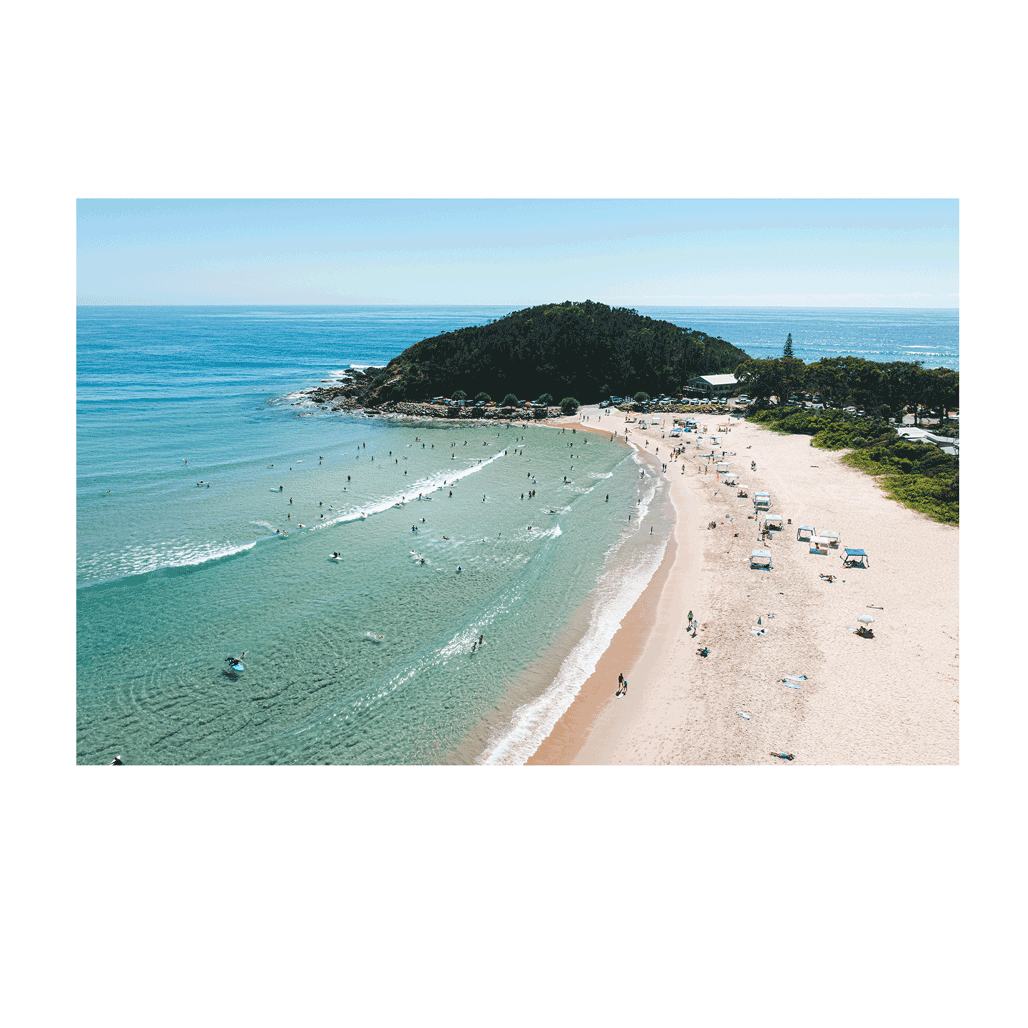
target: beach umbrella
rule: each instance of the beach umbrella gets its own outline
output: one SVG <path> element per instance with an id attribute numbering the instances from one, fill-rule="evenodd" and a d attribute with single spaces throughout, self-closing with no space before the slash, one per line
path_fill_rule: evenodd
<path id="1" fill-rule="evenodd" d="M 867 615 L 863 615 L 858 618 L 858 620 L 866 624 L 873 623 L 875 619 L 871 616 Z"/>

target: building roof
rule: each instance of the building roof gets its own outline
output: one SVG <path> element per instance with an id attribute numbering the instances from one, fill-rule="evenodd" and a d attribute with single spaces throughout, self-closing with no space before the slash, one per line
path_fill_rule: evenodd
<path id="1" fill-rule="evenodd" d="M 737 384 L 737 380 L 734 374 L 721 374 L 717 375 L 696 376 L 692 381 L 702 380 L 712 386 L 728 386 Z"/>

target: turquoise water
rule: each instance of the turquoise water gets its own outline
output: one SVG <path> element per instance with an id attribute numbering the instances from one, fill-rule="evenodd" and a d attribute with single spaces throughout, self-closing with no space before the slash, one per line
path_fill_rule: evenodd
<path id="1" fill-rule="evenodd" d="M 507 308 L 82 308 L 78 314 L 77 479 L 77 761 L 104 764 L 120 753 L 126 763 L 523 763 L 564 710 L 658 564 L 667 541 L 666 490 L 654 471 L 608 438 L 552 429 L 401 422 L 332 413 L 302 403 L 297 393 L 353 365 L 382 365 L 417 339 L 502 316 Z M 751 313 L 738 313 L 738 338 L 712 314 L 708 323 L 676 308 L 685 323 L 741 344 L 755 328 Z M 837 341 L 869 328 L 863 311 L 838 327 Z M 245 652 L 245 671 L 233 673 L 224 658 Z M 771 320 L 760 330 L 773 339 L 787 322 Z"/>
<path id="2" fill-rule="evenodd" d="M 575 675 L 552 650 L 572 612 L 580 611 L 606 569 L 621 585 L 598 618 L 585 613 L 594 649 L 603 647 L 597 628 L 641 589 L 664 548 L 666 530 L 636 546 L 658 480 L 620 445 L 602 437 L 543 428 L 413 423 L 345 416 L 293 404 L 293 391 L 351 363 L 384 361 L 374 349 L 328 339 L 331 354 L 306 353 L 314 367 L 260 359 L 266 330 L 281 351 L 285 315 L 253 321 L 197 311 L 85 312 L 80 321 L 77 645 L 77 760 L 104 763 L 119 753 L 126 763 L 433 763 L 483 760 L 517 725 L 515 710 L 559 686 L 566 695 Z M 504 747 L 504 759 L 523 760 L 539 741 L 521 725 L 518 747 Z M 245 671 L 233 673 L 224 658 L 245 652 Z M 414 334 L 430 334 L 432 326 L 415 322 Z"/>

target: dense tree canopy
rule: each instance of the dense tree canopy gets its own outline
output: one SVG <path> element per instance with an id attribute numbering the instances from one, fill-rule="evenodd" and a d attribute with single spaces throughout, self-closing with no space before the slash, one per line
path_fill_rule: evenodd
<path id="1" fill-rule="evenodd" d="M 723 339 L 643 316 L 628 308 L 614 308 L 587 300 L 543 305 L 514 312 L 490 324 L 460 329 L 417 342 L 392 361 L 375 379 L 375 397 L 379 400 L 420 399 L 461 389 L 469 395 L 488 389 L 494 395 L 515 394 L 529 397 L 545 391 L 553 396 L 576 396 L 588 404 L 614 393 L 628 396 L 638 391 L 676 393 L 692 376 L 729 372 L 748 355 Z"/>
<path id="2" fill-rule="evenodd" d="M 920 362 L 875 363 L 855 356 L 822 358 L 808 366 L 797 358 L 757 359 L 740 362 L 735 373 L 743 388 L 759 401 L 776 400 L 781 403 L 794 393 L 804 391 L 816 395 L 828 407 L 855 406 L 882 417 L 895 416 L 908 407 L 919 417 L 925 408 L 942 416 L 959 405 L 959 374 L 949 368 L 925 369 Z"/>

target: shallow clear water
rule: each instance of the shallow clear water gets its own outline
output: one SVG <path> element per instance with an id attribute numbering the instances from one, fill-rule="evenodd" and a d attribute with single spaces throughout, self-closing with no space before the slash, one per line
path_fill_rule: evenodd
<path id="1" fill-rule="evenodd" d="M 104 763 L 120 753 L 127 763 L 369 763 L 522 762 L 571 700 L 659 561 L 667 541 L 666 490 L 652 469 L 609 438 L 543 428 L 418 423 L 356 417 L 297 403 L 296 393 L 352 365 L 383 364 L 419 338 L 504 315 L 506 308 L 80 308 L 78 330 L 77 631 L 77 760 Z M 232 673 L 224 658 L 245 652 L 245 670 Z M 718 334 L 688 313 L 690 326 Z M 573 616 L 579 635 L 569 640 L 566 627 Z"/>
<path id="2" fill-rule="evenodd" d="M 620 444 L 595 436 L 549 429 L 398 422 L 335 414 L 292 403 L 289 394 L 348 364 L 384 362 L 388 355 L 331 340 L 318 370 L 260 358 L 261 347 L 282 347 L 282 315 L 257 322 L 194 312 L 116 312 L 111 320 L 90 309 L 80 323 L 78 534 L 78 760 L 90 764 L 120 755 L 131 763 L 326 762 L 401 763 L 475 759 L 467 739 L 502 736 L 525 693 L 524 670 L 545 658 L 571 613 L 581 607 L 603 571 L 640 577 L 637 555 L 616 568 L 619 541 L 641 531 L 640 515 L 657 482 Z M 245 652 L 245 671 L 232 673 L 224 657 Z M 651 559 L 659 557 L 664 535 L 645 545 Z M 414 335 L 430 334 L 434 326 L 415 322 Z"/>

